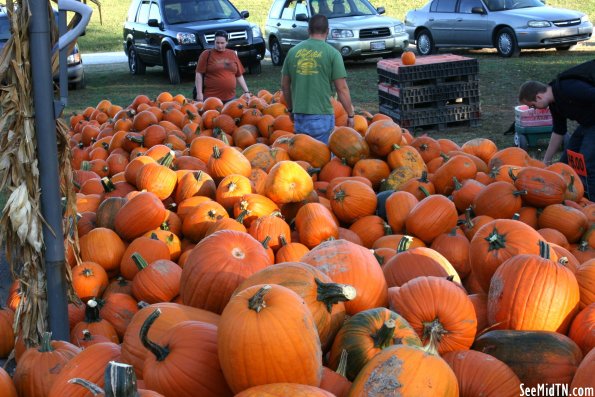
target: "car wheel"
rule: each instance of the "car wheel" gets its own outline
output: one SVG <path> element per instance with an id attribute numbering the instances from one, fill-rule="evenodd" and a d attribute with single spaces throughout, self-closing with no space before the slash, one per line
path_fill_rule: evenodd
<path id="1" fill-rule="evenodd" d="M 416 45 L 417 51 L 419 55 L 428 55 L 432 54 L 436 52 L 436 48 L 431 34 L 428 30 L 423 30 L 416 36 Z"/>
<path id="2" fill-rule="evenodd" d="M 513 30 L 509 28 L 502 28 L 498 33 L 496 39 L 496 46 L 498 53 L 501 57 L 517 57 L 520 53 L 520 49 L 518 46 L 516 36 Z"/>
<path id="3" fill-rule="evenodd" d="M 254 74 L 260 74 L 261 72 L 261 62 L 259 61 L 255 61 L 251 63 L 250 63 L 248 67 L 249 74 L 253 75 Z"/>
<path id="4" fill-rule="evenodd" d="M 274 66 L 282 66 L 284 59 L 284 55 L 281 48 L 280 44 L 277 39 L 272 39 L 270 46 L 271 59 Z"/>
<path id="5" fill-rule="evenodd" d="M 146 66 L 143 62 L 138 55 L 134 46 L 131 46 L 128 50 L 128 61 L 129 69 L 131 74 L 136 75 L 144 74 L 146 70 Z"/>
<path id="6" fill-rule="evenodd" d="M 526 136 L 522 134 L 516 134 L 515 132 L 514 138 L 514 142 L 516 146 L 524 150 L 527 150 L 529 145 L 528 144 L 528 140 Z"/>
<path id="7" fill-rule="evenodd" d="M 570 44 L 572 45 L 568 45 L 556 47 L 556 50 L 559 51 L 568 51 L 572 48 L 573 48 L 575 44 Z"/>
<path id="8" fill-rule="evenodd" d="M 173 52 L 170 48 L 166 52 L 166 70 L 168 77 L 170 83 L 175 85 L 180 83 L 180 72 L 177 61 Z"/>

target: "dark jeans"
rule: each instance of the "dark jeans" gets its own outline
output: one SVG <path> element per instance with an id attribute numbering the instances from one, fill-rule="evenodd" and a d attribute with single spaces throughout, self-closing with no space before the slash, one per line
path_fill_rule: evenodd
<path id="1" fill-rule="evenodd" d="M 581 153 L 584 157 L 587 174 L 587 178 L 580 176 L 585 188 L 585 195 L 591 200 L 595 200 L 595 125 L 589 127 L 579 126 L 566 142 L 565 149 L 560 159 L 561 162 L 568 163 L 568 159 L 566 149 L 569 149 L 575 152 Z"/>

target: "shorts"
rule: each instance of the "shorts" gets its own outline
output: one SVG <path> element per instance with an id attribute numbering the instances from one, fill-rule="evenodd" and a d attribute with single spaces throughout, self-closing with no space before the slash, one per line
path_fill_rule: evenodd
<path id="1" fill-rule="evenodd" d="M 302 114 L 298 113 L 294 115 L 294 133 L 302 133 L 310 136 L 328 145 L 329 136 L 335 127 L 335 119 L 334 114 L 326 114 L 322 115 L 316 114 Z"/>

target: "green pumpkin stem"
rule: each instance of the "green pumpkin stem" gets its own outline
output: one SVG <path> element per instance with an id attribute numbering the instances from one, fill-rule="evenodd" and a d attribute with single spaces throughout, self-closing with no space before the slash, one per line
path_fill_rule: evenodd
<path id="1" fill-rule="evenodd" d="M 460 190 L 463 186 L 458 180 L 456 176 L 454 176 L 453 179 L 454 186 L 454 190 Z"/>
<path id="2" fill-rule="evenodd" d="M 346 378 L 347 376 L 347 365 L 348 351 L 344 348 L 341 353 L 339 363 L 336 371 L 335 372 L 342 376 Z"/>
<path id="3" fill-rule="evenodd" d="M 157 361 L 163 361 L 169 355 L 169 350 L 165 347 L 159 345 L 152 341 L 148 338 L 148 334 L 149 330 L 152 325 L 160 315 L 162 310 L 156 309 L 148 316 L 144 322 L 141 327 L 139 336 L 142 343 L 145 348 L 155 355 Z"/>
<path id="4" fill-rule="evenodd" d="M 385 265 L 384 264 L 385 258 L 377 253 L 376 253 L 375 249 L 373 253 L 373 254 L 376 259 L 381 266 Z"/>
<path id="5" fill-rule="evenodd" d="M 136 374 L 132 365 L 111 361 L 110 361 L 105 369 L 104 378 L 105 397 L 138 397 L 137 382 Z"/>
<path id="6" fill-rule="evenodd" d="M 249 299 L 248 304 L 249 309 L 256 311 L 257 313 L 267 306 L 266 305 L 264 299 L 265 295 L 273 288 L 269 285 L 265 285 L 261 288 Z"/>
<path id="7" fill-rule="evenodd" d="M 550 247 L 548 243 L 542 240 L 540 240 L 539 243 L 540 253 L 540 257 L 544 258 L 545 259 L 550 259 Z"/>
<path id="8" fill-rule="evenodd" d="M 251 211 L 246 209 L 242 210 L 236 219 L 237 222 L 242 223 L 243 223 L 246 216 L 250 215 Z"/>
<path id="9" fill-rule="evenodd" d="M 148 264 L 144 258 L 142 257 L 140 253 L 136 252 L 134 252 L 131 256 L 132 259 L 136 265 L 139 270 L 140 271 L 141 271 L 148 266 Z"/>
<path id="10" fill-rule="evenodd" d="M 279 241 L 281 246 L 286 246 L 288 243 L 286 239 L 285 235 L 281 234 L 280 236 L 279 234 Z"/>
<path id="11" fill-rule="evenodd" d="M 509 177 L 513 180 L 511 181 L 516 181 L 517 177 L 515 174 L 514 176 L 513 167 L 509 167 L 508 172 Z"/>
<path id="12" fill-rule="evenodd" d="M 420 182 L 425 183 L 429 183 L 428 176 L 428 172 L 425 170 L 423 170 L 420 178 L 419 179 Z"/>
<path id="13" fill-rule="evenodd" d="M 526 195 L 528 194 L 528 191 L 526 190 L 515 190 L 517 191 L 513 191 L 513 195 L 515 196 Z"/>
<path id="14" fill-rule="evenodd" d="M 472 209 L 473 208 L 469 207 L 465 210 L 465 220 L 464 222 L 466 226 L 468 229 L 472 229 L 475 226 L 473 221 L 472 218 Z"/>
<path id="15" fill-rule="evenodd" d="M 506 239 L 505 235 L 501 234 L 498 232 L 496 227 L 494 227 L 492 231 L 485 239 L 488 243 L 489 244 L 488 249 L 488 251 L 491 251 L 501 249 L 506 247 Z"/>
<path id="16" fill-rule="evenodd" d="M 91 299 L 87 301 L 87 302 L 85 310 L 85 322 L 90 323 L 100 322 L 101 318 L 99 312 L 99 305 L 98 301 L 94 299 Z"/>
<path id="17" fill-rule="evenodd" d="M 99 386 L 96 384 L 87 380 L 80 378 L 73 378 L 69 380 L 68 381 L 69 384 L 76 384 L 81 386 L 85 388 L 94 396 L 104 394 L 104 390 Z"/>
<path id="18" fill-rule="evenodd" d="M 423 328 L 422 339 L 423 342 L 428 341 L 428 342 L 424 349 L 427 352 L 438 356 L 438 345 L 443 335 L 447 334 L 448 332 L 443 326 L 437 318 L 430 322 L 423 322 L 422 324 Z"/>
<path id="19" fill-rule="evenodd" d="M 267 235 L 263 241 L 261 243 L 263 247 L 267 250 L 269 249 L 269 244 L 271 240 L 271 236 L 269 236 Z"/>
<path id="20" fill-rule="evenodd" d="M 377 333 L 377 334 L 372 337 L 374 341 L 374 347 L 381 349 L 387 348 L 393 344 L 393 339 L 396 323 L 394 319 L 390 318 L 384 323 Z"/>
<path id="21" fill-rule="evenodd" d="M 356 290 L 353 286 L 344 284 L 334 283 L 325 283 L 316 278 L 315 279 L 317 287 L 317 300 L 325 304 L 329 313 L 332 313 L 332 306 L 338 303 L 353 300 L 356 296 Z"/>
<path id="22" fill-rule="evenodd" d="M 170 150 L 167 154 L 158 160 L 157 163 L 166 167 L 171 167 L 172 164 L 174 160 L 174 156 L 172 151 Z"/>
<path id="23" fill-rule="evenodd" d="M 102 178 L 101 179 L 101 183 L 105 192 L 108 193 L 114 191 L 116 188 L 113 182 L 108 177 L 104 177 Z"/>
<path id="24" fill-rule="evenodd" d="M 517 213 L 514 213 L 511 219 L 514 220 L 519 220 L 520 218 L 520 213 L 516 212 Z"/>
<path id="25" fill-rule="evenodd" d="M 39 352 L 43 353 L 55 351 L 51 344 L 51 339 L 52 333 L 50 332 L 43 332 L 42 334 L 40 346 L 38 350 Z"/>
<path id="26" fill-rule="evenodd" d="M 394 234 L 393 233 L 392 227 L 386 222 L 383 222 L 383 228 L 384 234 L 385 236 L 390 235 Z"/>
<path id="27" fill-rule="evenodd" d="M 413 237 L 408 235 L 404 235 L 400 240 L 397 247 L 397 253 L 403 252 L 409 249 L 412 243 L 413 239 Z"/>

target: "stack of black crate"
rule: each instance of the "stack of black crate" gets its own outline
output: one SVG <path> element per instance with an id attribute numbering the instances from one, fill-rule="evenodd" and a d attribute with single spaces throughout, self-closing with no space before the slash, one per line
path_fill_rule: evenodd
<path id="1" fill-rule="evenodd" d="M 479 92 L 478 59 L 449 54 L 418 57 L 414 65 L 403 65 L 400 59 L 387 59 L 379 61 L 377 66 L 379 81 L 378 89 L 379 99 L 379 112 L 389 116 L 403 128 L 411 130 L 419 128 L 435 128 L 439 130 L 460 125 L 478 126 L 481 113 Z"/>

